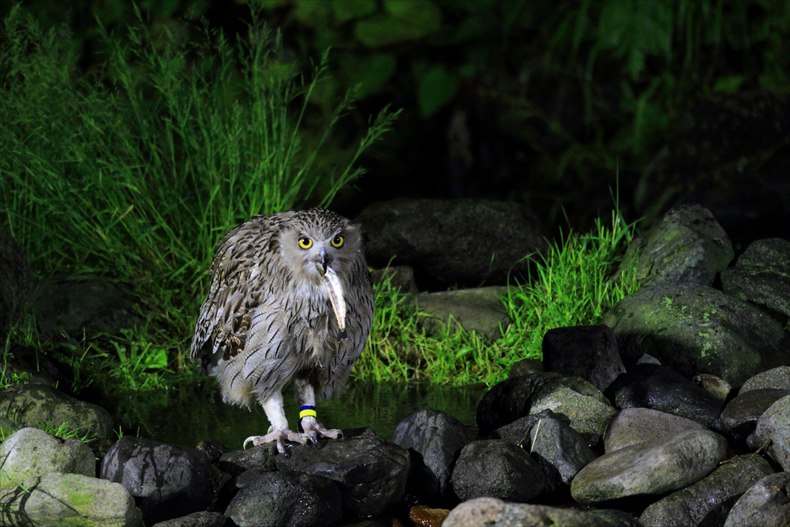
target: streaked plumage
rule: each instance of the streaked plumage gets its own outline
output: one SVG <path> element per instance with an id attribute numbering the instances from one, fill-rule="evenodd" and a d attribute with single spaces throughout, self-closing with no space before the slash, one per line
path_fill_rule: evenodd
<path id="1" fill-rule="evenodd" d="M 247 438 L 255 444 L 275 441 L 283 453 L 286 441 L 317 441 L 317 436 L 336 437 L 340 431 L 323 429 L 312 416 L 301 419 L 304 435 L 291 432 L 284 414 L 281 391 L 292 382 L 301 405 L 315 405 L 315 395 L 327 399 L 343 385 L 368 336 L 373 316 L 373 298 L 359 228 L 347 219 L 327 210 L 311 209 L 254 217 L 227 233 L 221 241 L 212 264 L 210 289 L 199 315 L 191 348 L 192 360 L 200 359 L 210 374 L 216 376 L 225 402 L 248 407 L 255 400 L 262 405 L 271 424 L 268 435 Z"/>

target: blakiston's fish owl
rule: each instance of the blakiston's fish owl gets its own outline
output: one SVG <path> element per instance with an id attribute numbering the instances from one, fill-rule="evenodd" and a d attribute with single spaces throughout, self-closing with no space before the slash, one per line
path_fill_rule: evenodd
<path id="1" fill-rule="evenodd" d="M 271 425 L 266 435 L 247 437 L 243 446 L 275 442 L 279 452 L 286 453 L 286 442 L 316 442 L 319 437 L 338 439 L 340 431 L 325 428 L 316 421 L 315 397 L 326 398 L 343 385 L 367 338 L 372 323 L 374 302 L 359 227 L 335 213 L 318 208 L 254 217 L 227 233 L 221 241 L 211 267 L 211 283 L 208 295 L 200 310 L 191 347 L 191 359 L 200 359 L 210 374 L 217 377 L 224 402 L 248 407 L 255 399 L 261 404 Z M 303 433 L 291 431 L 284 411 L 282 390 L 292 382 L 301 406 L 300 416 Z"/>

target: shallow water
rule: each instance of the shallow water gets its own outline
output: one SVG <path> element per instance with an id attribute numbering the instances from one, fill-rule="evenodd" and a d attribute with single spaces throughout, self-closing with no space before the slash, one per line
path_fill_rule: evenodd
<path id="1" fill-rule="evenodd" d="M 232 449 L 240 448 L 246 436 L 264 434 L 269 426 L 264 413 L 260 406 L 249 410 L 229 406 L 222 403 L 214 384 L 200 388 L 192 388 L 137 396 L 104 404 L 127 435 L 136 435 L 183 446 L 194 446 L 202 440 L 214 441 Z M 466 424 L 476 427 L 475 414 L 477 405 L 485 392 L 484 386 L 451 387 L 420 384 L 370 384 L 352 383 L 346 392 L 328 401 L 318 402 L 318 420 L 327 427 L 345 429 L 370 427 L 384 439 L 390 439 L 398 422 L 417 409 L 430 408 L 444 411 Z M 284 393 L 286 414 L 293 429 L 296 425 L 299 408 L 291 392 Z"/>

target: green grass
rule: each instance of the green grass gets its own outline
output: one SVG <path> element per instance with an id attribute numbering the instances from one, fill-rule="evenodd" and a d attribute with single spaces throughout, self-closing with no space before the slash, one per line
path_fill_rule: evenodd
<path id="1" fill-rule="evenodd" d="M 618 212 L 612 212 L 610 225 L 598 219 L 591 234 L 570 232 L 555 243 L 550 243 L 545 255 L 530 257 L 534 264 L 534 271 L 527 282 L 510 286 L 503 302 L 512 323 L 504 329 L 500 338 L 492 342 L 454 325 L 446 325 L 439 334 L 428 334 L 420 321 L 428 314 L 419 311 L 406 297 L 386 279 L 375 286 L 376 308 L 373 330 L 362 355 L 355 365 L 354 374 L 358 379 L 385 382 L 421 381 L 457 385 L 480 383 L 491 385 L 505 379 L 513 364 L 525 358 L 541 359 L 542 336 L 551 328 L 599 323 L 607 309 L 638 287 L 634 268 L 617 272 L 622 255 L 633 236 L 635 225 L 626 223 Z"/>
<path id="2" fill-rule="evenodd" d="M 332 136 L 353 104 L 353 92 L 347 92 L 326 115 L 313 108 L 311 100 L 327 75 L 327 53 L 306 73 L 284 55 L 281 39 L 256 18 L 240 41 L 229 41 L 219 32 L 202 29 L 194 39 L 148 29 L 140 14 L 124 35 L 113 35 L 97 25 L 101 43 L 92 67 L 86 71 L 81 68 L 79 45 L 56 30 L 43 30 L 19 5 L 4 20 L 0 44 L 0 222 L 6 223 L 41 275 L 60 272 L 111 277 L 133 288 L 137 317 L 144 322 L 130 334 L 113 337 L 88 335 L 69 349 L 64 358 L 88 384 L 112 370 L 111 383 L 126 383 L 132 389 L 156 388 L 166 368 L 183 369 L 200 300 L 207 289 L 208 271 L 217 240 L 229 229 L 253 215 L 309 205 L 328 206 L 339 190 L 363 174 L 358 157 L 387 132 L 398 115 L 384 108 L 350 144 L 335 143 Z M 141 374 L 154 374 L 153 380 L 136 378 Z"/>

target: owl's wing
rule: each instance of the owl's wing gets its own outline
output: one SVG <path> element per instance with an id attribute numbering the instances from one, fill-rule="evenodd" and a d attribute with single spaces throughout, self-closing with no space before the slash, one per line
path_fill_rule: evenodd
<path id="1" fill-rule="evenodd" d="M 252 281 L 259 281 L 261 272 L 258 256 L 266 250 L 270 238 L 265 227 L 248 222 L 227 233 L 220 243 L 211 267 L 211 283 L 208 295 L 200 310 L 190 351 L 191 360 L 201 359 L 204 365 L 233 357 L 244 348 L 244 341 L 250 322 L 250 311 L 261 301 L 257 296 L 261 288 L 253 287 Z"/>

